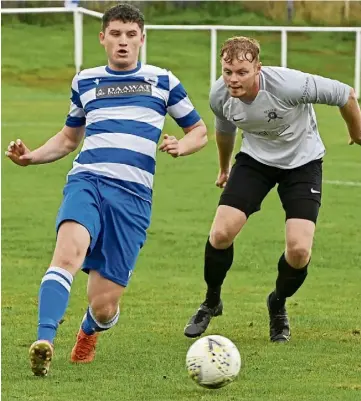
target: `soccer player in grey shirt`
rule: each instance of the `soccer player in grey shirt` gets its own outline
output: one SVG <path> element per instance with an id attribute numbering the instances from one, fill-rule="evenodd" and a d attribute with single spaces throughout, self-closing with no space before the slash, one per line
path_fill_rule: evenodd
<path id="1" fill-rule="evenodd" d="M 209 325 L 211 318 L 222 314 L 223 307 L 220 295 L 223 282 L 233 262 L 233 241 L 244 226 L 251 214 L 259 211 L 264 197 L 278 183 L 278 193 L 286 214 L 286 239 L 285 250 L 278 261 L 278 274 L 274 291 L 269 294 L 267 300 L 270 322 L 270 339 L 274 342 L 287 342 L 290 338 L 290 327 L 285 306 L 286 298 L 291 297 L 300 287 L 306 278 L 310 259 L 316 221 L 321 203 L 322 181 L 322 159 L 325 149 L 319 134 L 313 104 L 317 103 L 338 106 L 347 125 L 350 137 L 349 144 L 361 144 L 361 114 L 354 90 L 347 85 L 337 81 L 291 69 L 278 67 L 262 67 L 259 59 L 260 47 L 258 41 L 245 37 L 234 37 L 225 42 L 220 53 L 223 74 L 210 89 L 210 106 L 216 117 L 216 136 L 220 168 L 216 184 L 219 188 L 224 188 L 205 248 L 204 276 L 207 286 L 206 299 L 185 327 L 184 334 L 189 337 L 199 337 Z M 237 129 L 242 128 L 242 147 L 231 170 L 230 165 Z"/>

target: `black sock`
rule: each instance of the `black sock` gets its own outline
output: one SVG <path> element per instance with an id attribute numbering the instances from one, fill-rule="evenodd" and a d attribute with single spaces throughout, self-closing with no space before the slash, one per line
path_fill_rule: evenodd
<path id="1" fill-rule="evenodd" d="M 227 273 L 231 266 L 233 261 L 233 243 L 228 249 L 217 249 L 212 246 L 208 238 L 205 249 L 204 279 L 208 285 L 205 304 L 211 308 L 215 307 L 219 303 L 220 299 L 221 285 L 222 285 Z"/>
<path id="2" fill-rule="evenodd" d="M 308 273 L 307 269 L 309 264 L 309 261 L 306 266 L 300 269 L 296 269 L 289 265 L 283 253 L 279 260 L 278 265 L 278 276 L 276 282 L 276 287 L 275 291 L 271 295 L 270 300 L 270 304 L 272 309 L 278 309 L 282 308 L 285 304 L 286 298 L 291 296 L 295 294 L 297 290 L 301 287 L 306 278 Z"/>

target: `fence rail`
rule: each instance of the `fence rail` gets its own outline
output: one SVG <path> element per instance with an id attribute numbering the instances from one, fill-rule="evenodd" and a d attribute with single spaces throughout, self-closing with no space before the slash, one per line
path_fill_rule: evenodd
<path id="1" fill-rule="evenodd" d="M 354 87 L 358 100 L 361 96 L 361 27 L 301 27 L 279 26 L 234 26 L 212 25 L 145 25 L 145 32 L 149 30 L 203 30 L 210 31 L 210 38 L 211 42 L 210 49 L 210 85 L 217 79 L 217 31 L 252 31 L 275 32 L 280 32 L 281 51 L 280 65 L 287 68 L 287 56 L 288 32 L 355 32 L 355 64 Z M 74 62 L 76 71 L 79 72 L 83 63 L 83 14 L 98 18 L 102 18 L 102 13 L 81 7 L 74 8 L 58 7 L 49 7 L 47 8 L 9 8 L 1 9 L 1 14 L 40 13 L 52 13 L 71 12 L 74 16 Z M 141 61 L 146 64 L 147 54 L 147 42 L 145 41 L 141 51 Z"/>

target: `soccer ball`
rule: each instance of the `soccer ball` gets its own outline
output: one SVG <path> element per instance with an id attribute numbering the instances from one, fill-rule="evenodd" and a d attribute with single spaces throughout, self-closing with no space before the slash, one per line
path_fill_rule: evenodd
<path id="1" fill-rule="evenodd" d="M 198 385 L 211 389 L 218 389 L 234 381 L 239 373 L 241 366 L 241 359 L 239 351 L 232 341 L 220 335 L 209 335 L 201 338 L 194 342 L 187 352 L 186 361 L 186 365 L 189 375 Z"/>

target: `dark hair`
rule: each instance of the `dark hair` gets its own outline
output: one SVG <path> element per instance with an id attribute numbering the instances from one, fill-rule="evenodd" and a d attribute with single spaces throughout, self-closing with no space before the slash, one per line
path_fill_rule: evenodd
<path id="1" fill-rule="evenodd" d="M 134 6 L 127 3 L 123 3 L 112 7 L 105 11 L 102 18 L 102 30 L 104 33 L 106 29 L 111 21 L 119 20 L 125 23 L 128 22 L 133 22 L 137 23 L 143 33 L 144 25 L 144 16 L 140 10 Z"/>
<path id="2" fill-rule="evenodd" d="M 226 62 L 231 63 L 236 59 L 242 60 L 246 60 L 250 62 L 256 61 L 257 63 L 259 60 L 260 50 L 260 46 L 258 41 L 254 39 L 247 37 L 239 36 L 238 36 L 227 39 L 222 46 L 220 53 L 220 57 L 223 58 Z"/>

